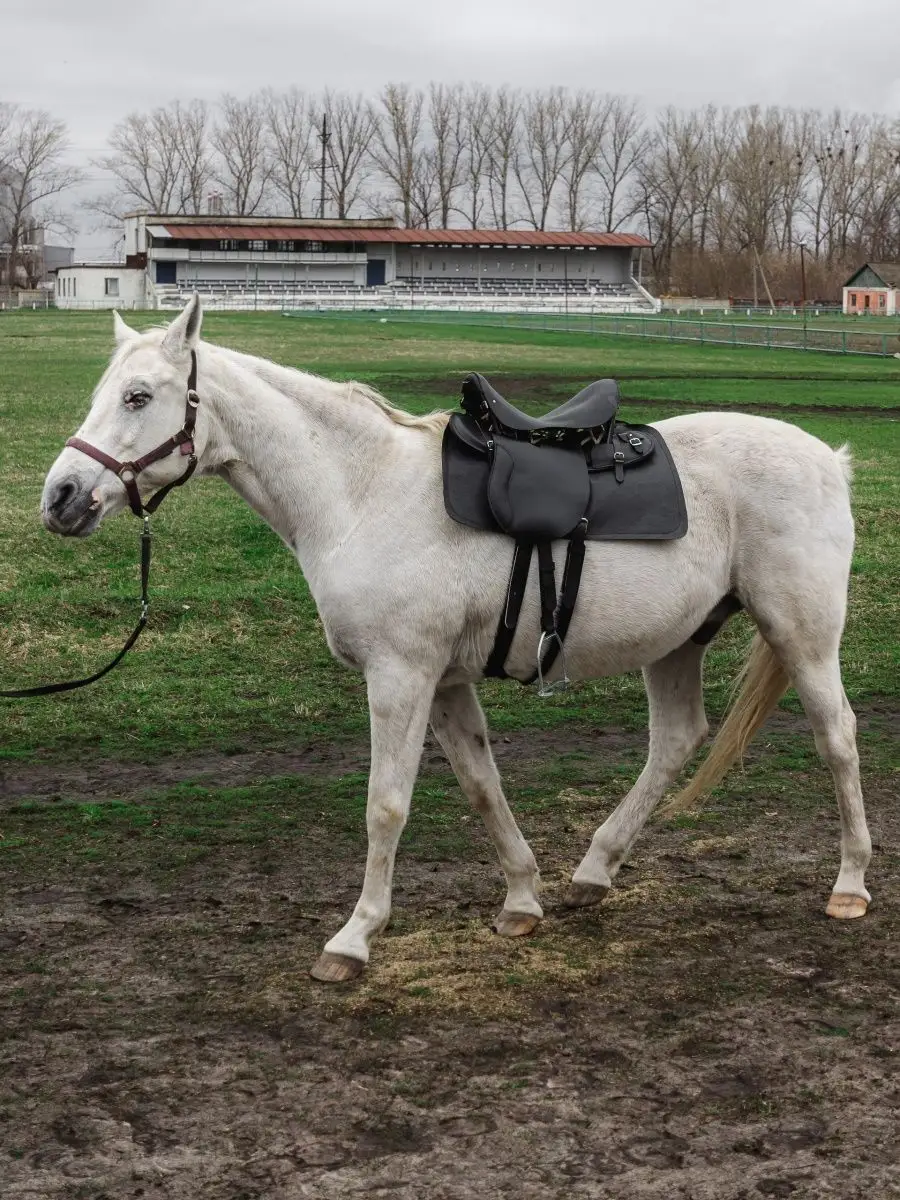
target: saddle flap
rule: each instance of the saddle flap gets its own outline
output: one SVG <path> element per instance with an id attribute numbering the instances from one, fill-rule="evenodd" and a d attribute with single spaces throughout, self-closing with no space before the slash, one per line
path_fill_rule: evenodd
<path id="1" fill-rule="evenodd" d="M 545 540 L 561 539 L 569 535 L 588 510 L 591 492 L 587 464 L 582 452 L 564 447 L 539 446 L 498 435 L 494 439 L 493 457 L 488 483 L 488 501 L 492 514 L 503 531 L 511 536 Z"/>

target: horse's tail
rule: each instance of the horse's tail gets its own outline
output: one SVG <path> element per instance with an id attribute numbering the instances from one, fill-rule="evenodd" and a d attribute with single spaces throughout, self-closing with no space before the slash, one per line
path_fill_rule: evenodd
<path id="1" fill-rule="evenodd" d="M 746 661 L 736 682 L 737 694 L 717 734 L 706 758 L 689 782 L 662 810 L 665 816 L 696 807 L 701 798 L 722 780 L 729 769 L 743 754 L 750 741 L 776 707 L 789 685 L 790 679 L 769 644 L 757 632 Z"/>

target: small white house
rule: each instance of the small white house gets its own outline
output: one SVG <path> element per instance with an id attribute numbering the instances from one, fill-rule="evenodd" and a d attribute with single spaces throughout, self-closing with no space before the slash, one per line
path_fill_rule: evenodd
<path id="1" fill-rule="evenodd" d="M 85 309 L 135 309 L 147 307 L 146 286 L 146 273 L 143 268 L 130 267 L 120 263 L 75 263 L 70 266 L 60 267 L 55 272 L 55 303 L 58 308 Z"/>

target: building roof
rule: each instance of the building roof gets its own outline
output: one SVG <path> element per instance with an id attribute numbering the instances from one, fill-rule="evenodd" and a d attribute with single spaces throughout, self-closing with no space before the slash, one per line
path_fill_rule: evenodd
<path id="1" fill-rule="evenodd" d="M 651 243 L 640 235 L 624 233 L 473 229 L 411 229 L 394 227 L 357 225 L 341 226 L 261 222 L 257 225 L 241 223 L 237 225 L 227 218 L 221 223 L 198 224 L 157 218 L 147 228 L 152 235 L 194 240 L 225 240 L 234 238 L 239 231 L 240 240 L 298 240 L 323 242 L 345 242 L 388 243 L 414 245 L 454 245 L 493 248 L 502 246 L 580 248 L 609 247 L 649 247 Z"/>
<path id="2" fill-rule="evenodd" d="M 880 279 L 885 287 L 892 289 L 900 289 L 900 263 L 865 263 L 855 271 L 851 277 L 843 286 L 851 287 L 861 274 L 868 269 Z"/>
<path id="3" fill-rule="evenodd" d="M 51 268 L 50 273 L 55 274 L 62 271 L 79 270 L 111 270 L 122 271 L 143 270 L 139 268 L 132 267 L 123 262 L 113 262 L 91 261 L 89 262 L 75 262 L 61 265 Z"/>

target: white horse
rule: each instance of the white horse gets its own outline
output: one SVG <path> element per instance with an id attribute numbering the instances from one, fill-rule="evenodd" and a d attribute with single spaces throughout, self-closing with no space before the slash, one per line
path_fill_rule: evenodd
<path id="1" fill-rule="evenodd" d="M 495 845 L 509 890 L 494 929 L 508 937 L 530 933 L 542 917 L 536 861 L 505 800 L 475 689 L 491 649 L 513 554 L 510 539 L 456 525 L 443 510 L 440 449 L 446 414 L 412 417 L 359 383 L 337 383 L 200 341 L 201 307 L 197 295 L 167 329 L 138 334 L 114 316 L 117 348 L 78 435 L 117 460 L 136 459 L 176 431 L 183 419 L 191 350 L 196 353 L 200 401 L 194 438 L 199 474 L 220 475 L 265 519 L 296 555 L 317 605 L 332 653 L 366 677 L 371 723 L 371 760 L 367 810 L 368 853 L 362 894 L 349 920 L 327 944 L 312 973 L 333 982 L 358 976 L 369 957 L 371 939 L 389 920 L 393 867 L 429 722 Z M 602 900 L 644 822 L 709 732 L 702 702 L 702 647 L 690 639 L 723 594 L 735 593 L 758 626 L 740 693 L 703 766 L 682 797 L 692 801 L 721 778 L 792 682 L 811 722 L 818 750 L 833 773 L 841 819 L 841 865 L 826 912 L 837 919 L 863 916 L 870 898 L 863 879 L 871 851 L 859 780 L 854 717 L 842 687 L 839 658 L 854 530 L 849 501 L 849 457 L 788 423 L 729 412 L 683 416 L 658 422 L 681 475 L 689 520 L 688 534 L 678 542 L 589 542 L 580 597 L 565 647 L 570 676 L 585 679 L 643 668 L 650 709 L 650 755 L 636 783 L 600 828 L 574 875 L 566 903 L 580 906 Z M 47 475 L 42 502 L 43 523 L 56 534 L 85 536 L 126 506 L 125 488 L 114 472 L 71 446 L 63 450 Z M 533 671 L 540 626 L 535 565 L 507 670 L 525 678 Z M 185 461 L 175 454 L 154 464 L 139 478 L 144 495 L 180 476 Z"/>

